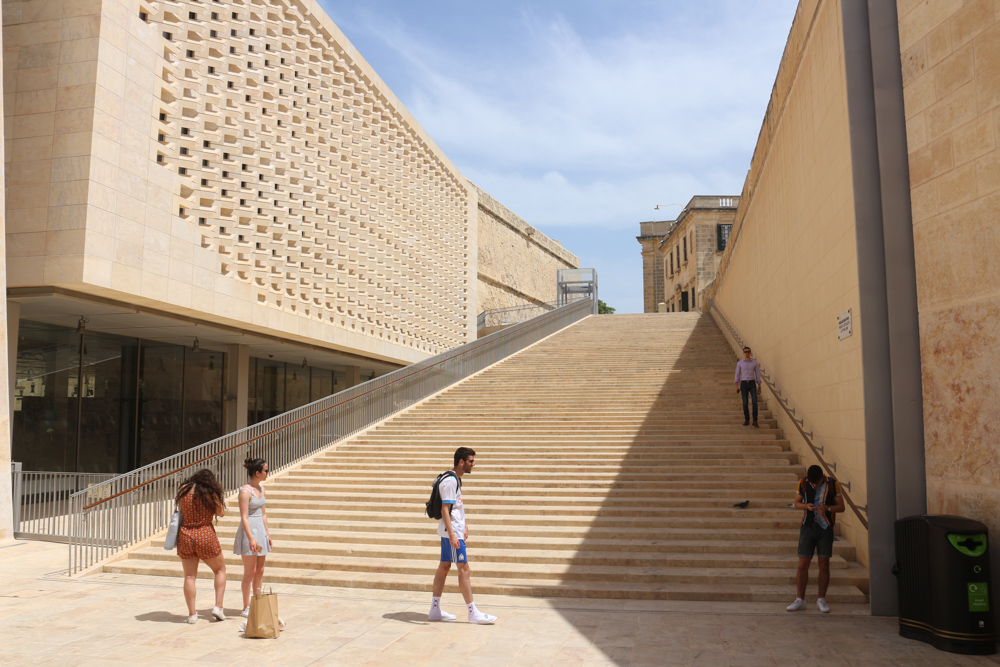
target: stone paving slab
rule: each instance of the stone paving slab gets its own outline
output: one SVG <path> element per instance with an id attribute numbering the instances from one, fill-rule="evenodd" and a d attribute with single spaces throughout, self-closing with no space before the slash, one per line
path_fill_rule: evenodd
<path id="1" fill-rule="evenodd" d="M 755 665 L 959 666 L 1000 664 L 1000 658 L 952 655 L 898 636 L 896 620 L 869 617 L 866 605 L 836 605 L 830 615 L 785 612 L 781 604 L 527 598 L 477 595 L 477 606 L 500 617 L 496 626 L 471 626 L 463 622 L 465 608 L 458 595 L 445 595 L 444 608 L 460 616 L 457 623 L 428 623 L 425 617 L 429 601 L 424 593 L 277 585 L 281 614 L 289 626 L 278 640 L 251 640 L 240 637 L 238 617 L 220 623 L 207 621 L 212 599 L 211 581 L 198 581 L 198 607 L 202 620 L 189 626 L 179 581 L 162 578 L 104 574 L 75 579 L 65 577 L 66 545 L 22 541 L 0 544 L 0 665 L 92 665 L 328 665 L 447 666 L 656 665 L 750 666 Z M 239 614 L 239 583 L 229 582 L 226 613 Z"/>

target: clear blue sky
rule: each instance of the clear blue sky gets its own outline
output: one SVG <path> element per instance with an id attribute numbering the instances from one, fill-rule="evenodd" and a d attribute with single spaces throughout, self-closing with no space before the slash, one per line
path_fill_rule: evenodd
<path id="1" fill-rule="evenodd" d="M 462 173 L 531 224 L 581 257 L 581 265 L 599 270 L 601 298 L 620 312 L 642 312 L 641 261 L 636 237 L 640 220 L 674 218 L 679 207 L 654 212 L 654 204 L 684 203 L 697 194 L 740 194 L 798 0 L 551 0 L 540 2 L 369 0 L 351 3 L 319 0 L 327 12 Z"/>

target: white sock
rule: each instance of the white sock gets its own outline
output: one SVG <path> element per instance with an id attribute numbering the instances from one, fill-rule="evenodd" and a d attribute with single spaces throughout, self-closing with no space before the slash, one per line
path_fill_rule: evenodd
<path id="1" fill-rule="evenodd" d="M 441 596 L 432 596 L 432 602 L 431 611 L 440 610 L 440 606 Z"/>
<path id="2" fill-rule="evenodd" d="M 472 602 L 467 605 L 469 614 L 477 617 L 480 613 L 476 607 L 475 603 Z"/>

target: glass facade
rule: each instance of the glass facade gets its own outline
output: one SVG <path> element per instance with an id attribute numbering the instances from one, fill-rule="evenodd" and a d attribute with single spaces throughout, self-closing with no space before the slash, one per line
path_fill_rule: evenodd
<path id="1" fill-rule="evenodd" d="M 125 472 L 221 436 L 225 353 L 210 351 L 194 351 L 186 347 L 97 332 L 76 333 L 75 329 L 22 320 L 19 325 L 12 446 L 13 460 L 22 462 L 25 470 L 74 471 L 111 473 Z"/>
<path id="2" fill-rule="evenodd" d="M 248 424 L 254 424 L 315 401 L 347 388 L 346 379 L 346 372 L 274 361 L 270 359 L 250 358 L 250 385 L 248 411 Z"/>
<path id="3" fill-rule="evenodd" d="M 77 333 L 76 329 L 23 320 L 19 324 L 13 431 L 13 460 L 22 462 L 25 470 L 72 471 L 109 473 L 127 472 L 224 435 L 223 411 L 226 353 L 91 331 Z M 347 388 L 345 372 L 259 358 L 250 358 L 247 424 L 254 424 Z"/>

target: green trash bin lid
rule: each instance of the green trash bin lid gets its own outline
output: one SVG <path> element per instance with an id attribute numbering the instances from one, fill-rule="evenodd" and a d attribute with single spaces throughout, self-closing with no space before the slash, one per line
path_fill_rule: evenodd
<path id="1" fill-rule="evenodd" d="M 987 535 L 983 533 L 977 534 L 952 534 L 947 535 L 948 539 L 954 548 L 965 555 L 973 557 L 979 557 L 986 553 L 987 545 Z"/>

